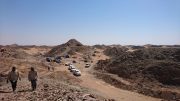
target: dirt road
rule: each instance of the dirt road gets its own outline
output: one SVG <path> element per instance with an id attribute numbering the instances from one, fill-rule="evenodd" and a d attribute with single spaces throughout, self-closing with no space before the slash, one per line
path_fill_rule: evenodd
<path id="1" fill-rule="evenodd" d="M 80 77 L 82 80 L 81 85 L 87 88 L 92 89 L 92 92 L 100 95 L 106 98 L 110 98 L 114 99 L 118 101 L 160 101 L 160 99 L 158 99 L 150 97 L 136 93 L 120 89 L 110 85 L 111 84 L 108 84 L 101 80 L 95 78 L 93 75 L 89 74 L 84 74 Z"/>

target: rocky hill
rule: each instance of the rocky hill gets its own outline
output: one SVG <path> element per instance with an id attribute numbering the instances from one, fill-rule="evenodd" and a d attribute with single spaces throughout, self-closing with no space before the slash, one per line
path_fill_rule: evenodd
<path id="1" fill-rule="evenodd" d="M 168 86 L 169 88 L 173 88 L 173 86 L 175 86 L 179 87 L 180 85 L 180 48 L 152 48 L 144 48 L 138 49 L 132 52 L 130 52 L 123 48 L 113 48 L 115 47 L 104 50 L 106 51 L 103 52 L 111 57 L 111 59 L 105 60 L 100 60 L 95 68 L 95 69 L 104 73 L 109 73 L 118 75 L 118 76 L 128 80 L 132 82 L 131 89 L 135 89 L 139 91 L 139 92 L 143 92 L 146 91 L 142 89 L 146 89 L 148 93 L 145 94 L 158 97 L 162 97 L 162 96 L 150 93 L 150 92 L 154 92 L 158 93 L 156 91 L 152 91 L 153 88 L 156 88 L 158 90 L 157 88 L 161 88 Z M 110 84 L 116 84 L 114 85 L 118 86 L 118 82 L 114 83 L 116 82 Z M 139 84 L 144 86 L 143 88 L 142 86 L 138 89 Z M 157 85 L 161 85 L 162 86 L 157 86 Z M 129 86 L 126 88 L 129 89 Z M 148 89 L 150 90 L 148 92 L 147 88 Z M 173 95 L 170 97 L 173 98 Z M 161 92 L 161 90 L 158 91 Z"/>
<path id="2" fill-rule="evenodd" d="M 48 52 L 45 56 L 55 56 L 60 55 L 61 56 L 69 54 L 72 55 L 76 53 L 77 52 L 83 53 L 87 53 L 91 48 L 90 46 L 86 46 L 82 44 L 78 41 L 75 39 L 70 39 L 68 42 L 60 45 L 56 46 Z"/>

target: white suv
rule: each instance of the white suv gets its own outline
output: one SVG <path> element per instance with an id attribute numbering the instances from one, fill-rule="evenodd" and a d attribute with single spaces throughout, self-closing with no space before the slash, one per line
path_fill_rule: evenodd
<path id="1" fill-rule="evenodd" d="M 68 69 L 71 70 L 71 69 L 75 69 L 75 66 L 73 65 L 69 65 Z"/>
<path id="2" fill-rule="evenodd" d="M 77 76 L 81 76 L 81 74 L 80 70 L 77 70 L 77 69 L 73 71 L 73 75 Z"/>

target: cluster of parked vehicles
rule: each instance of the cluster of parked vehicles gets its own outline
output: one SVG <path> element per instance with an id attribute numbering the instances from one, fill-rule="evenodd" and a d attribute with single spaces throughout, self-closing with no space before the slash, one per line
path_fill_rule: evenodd
<path id="1" fill-rule="evenodd" d="M 73 75 L 77 76 L 81 76 L 81 71 L 78 69 L 72 64 L 73 63 L 76 63 L 75 59 L 74 62 L 73 60 L 72 63 L 67 63 L 65 63 L 65 66 L 68 66 L 68 70 L 73 73 Z M 53 57 L 46 57 L 46 61 L 48 62 L 52 62 L 61 63 L 62 57 L 63 56 L 57 56 Z M 92 65 L 90 63 L 86 63 L 85 66 L 85 68 L 88 68 Z M 66 57 L 64 56 L 63 58 L 68 58 L 68 56 Z"/>
<path id="2" fill-rule="evenodd" d="M 77 76 L 81 76 L 81 71 L 77 69 L 74 65 L 70 63 L 68 69 L 69 70 L 71 70 L 69 71 L 73 73 L 73 75 Z"/>
<path id="3" fill-rule="evenodd" d="M 58 56 L 50 57 L 46 57 L 46 61 L 48 62 L 52 62 L 61 63 L 62 58 L 70 58 L 70 56 L 69 55 L 66 55 L 62 56 Z"/>
<path id="4" fill-rule="evenodd" d="M 61 59 L 63 59 L 59 56 L 55 57 L 46 57 L 46 61 L 48 62 L 52 62 L 61 63 Z"/>

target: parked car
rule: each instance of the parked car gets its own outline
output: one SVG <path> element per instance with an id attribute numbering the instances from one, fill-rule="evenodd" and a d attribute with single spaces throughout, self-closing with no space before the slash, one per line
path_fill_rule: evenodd
<path id="1" fill-rule="evenodd" d="M 70 58 L 70 56 L 68 55 L 63 56 L 66 58 Z"/>
<path id="2" fill-rule="evenodd" d="M 71 62 L 76 63 L 76 61 L 74 60 Z"/>
<path id="3" fill-rule="evenodd" d="M 80 70 L 77 70 L 77 69 L 73 71 L 73 75 L 77 76 L 81 76 L 81 74 Z"/>
<path id="4" fill-rule="evenodd" d="M 68 70 L 75 69 L 75 66 L 71 64 L 70 63 Z"/>
<path id="5" fill-rule="evenodd" d="M 49 62 L 53 61 L 54 60 L 50 57 L 46 57 L 46 61 Z"/>
<path id="6" fill-rule="evenodd" d="M 61 60 L 62 59 L 61 56 L 56 56 L 55 60 L 56 59 L 60 59 Z"/>
<path id="7" fill-rule="evenodd" d="M 89 63 L 86 63 L 85 68 L 87 68 L 91 66 Z"/>
<path id="8" fill-rule="evenodd" d="M 88 62 L 88 60 L 84 60 L 84 62 Z"/>
<path id="9" fill-rule="evenodd" d="M 69 66 L 73 66 L 73 64 L 71 63 L 69 63 Z"/>
<path id="10" fill-rule="evenodd" d="M 72 68 L 71 70 L 70 68 L 70 72 L 74 73 L 77 69 L 76 68 Z"/>
<path id="11" fill-rule="evenodd" d="M 59 59 L 55 59 L 56 64 L 57 63 L 61 63 L 61 60 Z"/>
<path id="12" fill-rule="evenodd" d="M 65 63 L 65 66 L 68 66 L 72 63 L 67 62 L 69 63 Z"/>

